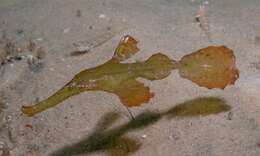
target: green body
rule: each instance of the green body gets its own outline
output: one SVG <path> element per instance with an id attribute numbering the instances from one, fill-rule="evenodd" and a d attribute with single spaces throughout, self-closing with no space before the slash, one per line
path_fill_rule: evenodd
<path id="1" fill-rule="evenodd" d="M 171 70 L 178 68 L 181 77 L 188 79 L 201 86 L 209 88 L 219 88 L 224 89 L 228 84 L 233 84 L 239 76 L 239 72 L 235 65 L 235 57 L 232 50 L 224 46 L 214 47 L 216 46 L 211 46 L 204 48 L 185 56 L 179 61 L 175 61 L 160 53 L 154 54 L 147 60 L 143 62 L 131 63 L 120 63 L 139 51 L 136 40 L 130 36 L 123 37 L 115 51 L 113 58 L 101 65 L 94 68 L 84 70 L 76 75 L 73 79 L 57 92 L 48 98 L 32 106 L 22 106 L 22 112 L 28 116 L 32 116 L 49 108 L 53 107 L 70 97 L 85 91 L 104 91 L 116 94 L 124 105 L 129 107 L 138 106 L 149 101 L 154 95 L 144 84 L 136 80 L 138 78 L 144 78 L 150 80 L 156 80 L 166 78 L 171 72 Z"/>
<path id="2" fill-rule="evenodd" d="M 101 65 L 94 68 L 84 70 L 79 73 L 68 83 L 54 94 L 48 98 L 42 101 L 35 105 L 31 106 L 23 106 L 22 111 L 29 116 L 33 116 L 35 114 L 43 111 L 60 103 L 70 97 L 78 94 L 84 91 L 104 91 L 117 94 L 117 91 L 121 93 L 120 89 L 122 89 L 121 85 L 124 85 L 124 82 L 129 82 L 129 80 L 134 80 L 129 83 L 131 88 L 131 82 L 139 82 L 134 79 L 139 77 L 151 80 L 161 79 L 167 77 L 170 73 L 173 68 L 173 65 L 170 59 L 166 56 L 162 54 L 158 53 L 150 57 L 147 61 L 143 62 L 131 63 L 121 63 L 114 59 L 112 59 L 105 63 Z"/>

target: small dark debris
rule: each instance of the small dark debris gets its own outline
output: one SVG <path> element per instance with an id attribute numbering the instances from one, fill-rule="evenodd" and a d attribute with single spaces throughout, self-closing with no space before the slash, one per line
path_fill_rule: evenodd
<path id="1" fill-rule="evenodd" d="M 200 23 L 200 17 L 199 16 L 195 16 L 194 21 L 194 22 L 199 23 Z"/>
<path id="2" fill-rule="evenodd" d="M 233 116 L 233 113 L 231 112 L 229 112 L 227 116 L 228 121 L 229 120 L 232 120 Z"/>
<path id="3" fill-rule="evenodd" d="M 17 29 L 17 31 L 16 31 L 18 35 L 20 35 L 24 33 L 24 30 L 22 29 Z"/>
<path id="4" fill-rule="evenodd" d="M 76 17 L 81 17 L 82 15 L 82 13 L 80 9 L 79 8 L 76 12 Z"/>
<path id="5" fill-rule="evenodd" d="M 89 26 L 89 29 L 92 30 L 93 28 L 93 26 Z"/>
<path id="6" fill-rule="evenodd" d="M 36 103 L 38 103 L 40 100 L 39 96 L 38 98 L 37 96 L 34 101 Z"/>
<path id="7" fill-rule="evenodd" d="M 23 59 L 23 57 L 21 56 L 14 56 L 13 59 L 17 61 L 19 61 Z"/>
<path id="8" fill-rule="evenodd" d="M 107 27 L 107 30 L 110 31 L 111 29 L 111 27 Z"/>
<path id="9" fill-rule="evenodd" d="M 72 56 L 77 56 L 85 54 L 89 52 L 89 50 L 85 50 L 81 51 L 74 51 L 69 54 Z"/>

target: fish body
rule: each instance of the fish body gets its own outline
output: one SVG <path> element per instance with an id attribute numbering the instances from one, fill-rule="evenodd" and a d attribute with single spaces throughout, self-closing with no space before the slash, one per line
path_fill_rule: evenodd
<path id="1" fill-rule="evenodd" d="M 32 106 L 22 106 L 22 112 L 28 116 L 32 116 L 45 110 L 55 106 L 68 98 L 86 91 L 103 91 L 115 94 L 125 106 L 130 107 L 139 106 L 144 103 L 148 103 L 150 99 L 154 96 L 154 93 L 150 92 L 150 89 L 141 82 L 136 79 L 139 78 L 143 78 L 149 80 L 158 80 L 167 77 L 173 69 L 178 69 L 181 77 L 188 79 L 199 85 L 210 89 L 213 88 L 219 88 L 224 89 L 228 84 L 233 84 L 239 76 L 239 72 L 235 66 L 235 57 L 232 50 L 224 46 L 211 46 L 204 48 L 182 57 L 180 61 L 171 60 L 170 58 L 163 54 L 159 53 L 153 55 L 145 61 L 133 63 L 121 63 L 139 50 L 136 45 L 137 41 L 133 38 L 129 36 L 125 36 L 121 41 L 116 49 L 113 57 L 108 61 L 103 64 L 96 67 L 84 70 L 75 75 L 74 78 L 55 93 L 46 99 Z"/>
<path id="2" fill-rule="evenodd" d="M 153 93 L 150 93 L 149 88 L 144 86 L 140 81 L 134 80 L 139 77 L 144 78 L 151 80 L 155 80 L 164 78 L 168 76 L 174 66 L 171 60 L 166 55 L 159 53 L 153 55 L 147 60 L 143 62 L 129 63 L 120 63 L 129 57 L 124 55 L 119 55 L 117 50 L 114 57 L 105 63 L 97 67 L 84 70 L 79 73 L 75 75 L 73 79 L 63 87 L 51 96 L 35 105 L 31 106 L 22 106 L 22 112 L 29 116 L 32 116 L 49 108 L 53 107 L 58 104 L 70 97 L 81 93 L 85 91 L 104 91 L 112 93 L 117 94 L 122 102 L 127 106 L 131 107 L 134 106 L 138 106 L 142 103 L 147 103 L 152 96 L 153 98 Z"/>

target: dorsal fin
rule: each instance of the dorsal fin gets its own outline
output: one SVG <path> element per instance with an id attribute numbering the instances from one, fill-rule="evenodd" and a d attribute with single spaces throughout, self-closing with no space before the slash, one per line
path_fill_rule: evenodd
<path id="1" fill-rule="evenodd" d="M 137 46 L 138 41 L 129 35 L 127 35 L 123 37 L 119 43 L 114 53 L 113 59 L 116 60 L 120 62 L 125 60 L 129 58 L 140 50 L 139 49 Z"/>

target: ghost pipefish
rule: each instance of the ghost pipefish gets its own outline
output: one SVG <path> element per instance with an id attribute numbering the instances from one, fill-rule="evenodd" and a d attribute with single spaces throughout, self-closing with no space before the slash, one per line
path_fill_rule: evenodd
<path id="1" fill-rule="evenodd" d="M 224 46 L 210 46 L 199 50 L 183 57 L 178 61 L 172 60 L 161 52 L 153 55 L 145 61 L 133 63 L 122 63 L 122 61 L 126 60 L 139 51 L 137 45 L 138 41 L 128 35 L 122 38 L 117 47 L 112 58 L 105 63 L 94 68 L 86 69 L 75 75 L 75 77 L 63 87 L 55 93 L 46 99 L 32 106 L 22 106 L 22 112 L 28 116 L 32 116 L 45 110 L 55 106 L 70 97 L 85 91 L 103 91 L 116 94 L 122 103 L 127 107 L 139 106 L 143 103 L 147 103 L 154 95 L 147 86 L 135 79 L 140 78 L 144 78 L 150 80 L 158 80 L 167 77 L 173 69 L 178 69 L 181 76 L 201 86 L 209 88 L 219 88 L 223 89 L 230 84 L 234 84 L 239 75 L 239 71 L 235 68 L 235 57 L 232 50 Z"/>

